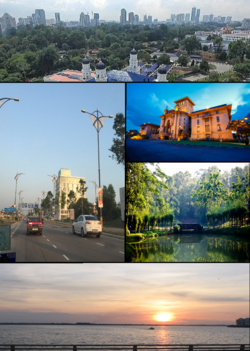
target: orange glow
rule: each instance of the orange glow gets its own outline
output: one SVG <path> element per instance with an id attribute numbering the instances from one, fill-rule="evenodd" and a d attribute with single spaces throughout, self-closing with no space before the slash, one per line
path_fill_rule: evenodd
<path id="1" fill-rule="evenodd" d="M 159 314 L 155 316 L 155 319 L 160 322 L 167 322 L 172 320 L 173 319 L 173 315 L 170 313 L 159 313 Z"/>

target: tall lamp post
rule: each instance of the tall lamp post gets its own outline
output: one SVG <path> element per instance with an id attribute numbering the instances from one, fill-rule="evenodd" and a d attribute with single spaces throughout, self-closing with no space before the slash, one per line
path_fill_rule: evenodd
<path id="1" fill-rule="evenodd" d="M 20 202 L 21 206 L 20 207 L 22 211 L 22 205 L 24 197 L 23 196 L 20 200 Z"/>
<path id="2" fill-rule="evenodd" d="M 16 209 L 16 199 L 17 187 L 17 183 L 18 179 L 20 176 L 21 175 L 25 173 L 19 173 L 17 172 L 16 176 L 13 178 L 16 180 L 15 195 L 14 204 Z"/>
<path id="3" fill-rule="evenodd" d="M 96 198 L 96 188 L 98 188 L 98 187 L 95 181 L 89 181 L 92 182 L 94 184 L 95 188 L 95 198 L 94 203 L 95 205 Z M 94 215 L 95 213 L 95 206 L 94 207 Z"/>
<path id="4" fill-rule="evenodd" d="M 19 101 L 19 99 L 15 98 L 0 98 L 0 108 L 7 102 L 11 100 L 15 101 Z"/>
<path id="5" fill-rule="evenodd" d="M 18 210 L 20 210 L 20 201 L 21 193 L 24 191 L 21 191 L 17 194 L 19 195 L 19 199 Z"/>
<path id="6" fill-rule="evenodd" d="M 39 198 L 35 199 L 38 201 L 38 211 L 39 209 L 39 204 L 41 199 Z M 41 214 L 40 212 L 40 216 L 41 218 Z"/>
<path id="7" fill-rule="evenodd" d="M 55 174 L 53 175 L 47 175 L 50 176 L 54 185 L 54 208 L 55 206 L 55 186 L 57 179 L 58 181 L 58 176 L 57 178 Z M 53 212 L 53 222 L 54 220 L 54 210 Z"/>
<path id="8" fill-rule="evenodd" d="M 41 191 L 43 197 L 43 201 L 46 194 L 46 192 L 45 191 Z M 43 213 L 43 215 L 44 215 L 44 214 Z"/>
<path id="9" fill-rule="evenodd" d="M 92 113 L 88 112 L 85 110 L 81 110 L 81 112 L 86 113 L 88 113 L 90 118 L 91 118 L 91 122 L 95 128 L 97 132 L 98 150 L 98 170 L 99 184 L 99 188 L 101 188 L 100 168 L 100 159 L 99 140 L 99 133 L 102 127 L 103 128 L 104 127 L 104 123 L 107 118 L 113 118 L 113 116 L 112 115 L 108 116 L 103 116 L 103 114 L 98 110 L 98 106 L 97 109 L 97 110 Z M 100 207 L 100 220 L 103 227 L 102 208 L 103 207 Z"/>

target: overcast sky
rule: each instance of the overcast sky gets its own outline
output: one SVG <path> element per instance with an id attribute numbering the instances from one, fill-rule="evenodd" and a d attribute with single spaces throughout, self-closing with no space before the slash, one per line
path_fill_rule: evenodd
<path id="1" fill-rule="evenodd" d="M 155 316 L 161 313 L 169 313 L 173 315 L 172 324 L 235 324 L 235 320 L 240 317 L 244 318 L 248 317 L 249 307 L 249 264 L 175 264 L 137 264 L 120 264 L 80 264 L 68 265 L 54 264 L 30 264 L 2 265 L 0 272 L 1 287 L 0 292 L 0 322 L 82 322 L 105 323 L 156 323 Z"/>
<path id="2" fill-rule="evenodd" d="M 91 15 L 92 11 L 100 13 L 100 19 L 119 21 L 121 8 L 125 8 L 129 12 L 133 12 L 137 14 L 142 18 L 144 14 L 150 14 L 159 20 L 166 20 L 171 14 L 186 13 L 190 13 L 193 6 L 201 9 L 201 20 L 203 15 L 214 14 L 214 16 L 232 16 L 234 20 L 241 20 L 247 16 L 246 14 L 250 13 L 250 4 L 249 0 L 237 0 L 237 7 L 235 0 L 205 0 L 201 1 L 187 0 L 183 2 L 182 0 L 174 0 L 170 1 L 162 0 L 113 0 L 97 0 L 93 1 L 87 0 L 41 0 L 37 1 L 23 0 L 0 0 L 0 16 L 6 12 L 17 18 L 33 14 L 35 9 L 40 8 L 45 10 L 47 19 L 54 18 L 55 12 L 60 12 L 61 16 L 61 20 L 79 20 L 79 16 L 82 11 Z"/>
<path id="3" fill-rule="evenodd" d="M 215 166 L 222 172 L 226 171 L 230 172 L 232 168 L 233 169 L 237 167 L 244 168 L 249 163 L 240 162 L 242 163 L 215 163 L 211 162 L 203 163 L 198 162 L 180 163 L 177 162 L 173 163 L 167 163 L 161 162 L 163 163 L 159 163 L 161 170 L 169 176 L 171 176 L 179 172 L 183 172 L 184 174 L 187 170 L 194 177 L 198 175 L 195 173 L 201 169 L 207 169 L 211 167 Z M 152 170 L 156 167 L 151 165 L 152 164 L 147 164 L 148 168 Z"/>
<path id="4" fill-rule="evenodd" d="M 62 83 L 50 84 L 0 83 L 1 97 L 19 98 L 20 102 L 10 101 L 0 108 L 1 135 L 0 140 L 0 156 L 1 160 L 0 175 L 0 209 L 14 205 L 16 171 L 26 174 L 19 177 L 18 182 L 17 195 L 21 190 L 24 203 L 34 203 L 37 198 L 42 198 L 41 192 L 53 191 L 53 184 L 51 179 L 48 175 L 58 174 L 60 168 L 68 168 L 73 176 L 85 178 L 87 188 L 86 197 L 93 204 L 95 196 L 94 184 L 89 181 L 98 181 L 98 156 L 97 133 L 91 122 L 88 114 L 81 113 L 81 108 L 91 113 L 98 108 L 105 116 L 114 115 L 113 119 L 109 118 L 104 122 L 104 127 L 100 132 L 100 148 L 101 186 L 112 184 L 116 193 L 116 201 L 120 202 L 119 188 L 123 187 L 125 182 L 124 167 L 111 158 L 112 154 L 109 150 L 112 146 L 116 131 L 113 129 L 114 119 L 117 113 L 125 113 L 124 84 L 105 84 L 100 83 L 90 84 L 66 84 Z"/>

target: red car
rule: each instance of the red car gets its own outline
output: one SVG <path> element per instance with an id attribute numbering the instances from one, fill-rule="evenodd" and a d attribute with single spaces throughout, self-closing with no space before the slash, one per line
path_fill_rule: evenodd
<path id="1" fill-rule="evenodd" d="M 33 217 L 29 218 L 27 225 L 27 235 L 28 235 L 32 232 L 36 232 L 40 234 L 41 236 L 42 232 L 43 226 L 42 220 L 38 217 L 31 218 Z"/>

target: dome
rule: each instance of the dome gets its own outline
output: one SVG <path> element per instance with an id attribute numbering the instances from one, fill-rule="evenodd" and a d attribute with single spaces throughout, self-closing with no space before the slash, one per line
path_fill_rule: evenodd
<path id="1" fill-rule="evenodd" d="M 89 64 L 89 59 L 85 57 L 82 61 L 83 64 Z"/>
<path id="2" fill-rule="evenodd" d="M 136 55 L 137 53 L 137 51 L 133 48 L 130 53 L 132 55 Z"/>
<path id="3" fill-rule="evenodd" d="M 96 69 L 105 69 L 106 68 L 105 64 L 101 61 L 99 61 L 96 65 Z"/>
<path id="4" fill-rule="evenodd" d="M 166 74 L 167 72 L 165 67 L 161 67 L 160 69 L 159 67 L 158 73 L 161 74 Z"/>

